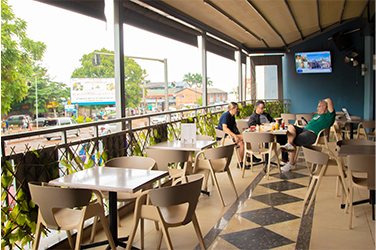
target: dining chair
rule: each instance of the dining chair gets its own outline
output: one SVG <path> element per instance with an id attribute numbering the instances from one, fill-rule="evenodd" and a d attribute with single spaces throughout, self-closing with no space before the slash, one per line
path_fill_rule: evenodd
<path id="1" fill-rule="evenodd" d="M 353 228 L 352 227 L 352 216 L 356 217 L 353 206 L 354 188 L 359 188 L 366 189 L 370 190 L 370 202 L 372 206 L 372 217 L 374 221 L 375 205 L 375 155 L 348 155 L 347 158 L 348 166 L 349 172 L 348 170 L 349 182 L 349 201 L 350 205 L 349 220 L 349 229 Z M 365 177 L 355 176 L 354 173 L 365 173 L 368 175 Z"/>
<path id="2" fill-rule="evenodd" d="M 119 157 L 111 159 L 105 162 L 105 167 L 129 168 L 135 169 L 139 169 L 152 170 L 156 168 L 156 161 L 150 157 L 132 156 L 127 157 Z M 117 202 L 126 202 L 135 201 L 142 191 L 142 190 L 151 189 L 153 188 L 153 184 L 148 185 L 150 186 L 146 186 L 141 190 L 135 193 L 117 192 Z M 109 192 L 102 191 L 104 198 L 108 200 L 109 198 Z M 117 214 L 118 222 L 118 226 L 121 227 L 120 219 L 119 214 L 119 210 Z M 95 225 L 93 225 L 93 230 L 95 230 Z"/>
<path id="3" fill-rule="evenodd" d="M 192 171 L 191 163 L 190 157 L 191 151 L 175 150 L 171 151 L 162 149 L 152 148 L 147 148 L 146 150 L 147 156 L 155 160 L 157 165 L 157 170 L 161 170 L 168 171 L 173 183 L 176 179 L 191 173 Z M 180 163 L 183 165 L 180 169 L 178 168 Z M 172 163 L 173 167 L 169 167 Z"/>
<path id="4" fill-rule="evenodd" d="M 127 250 L 131 250 L 135 236 L 139 222 L 140 222 L 141 239 L 141 249 L 144 249 L 144 219 L 152 220 L 160 223 L 161 227 L 157 249 L 160 249 L 163 236 L 164 238 L 168 249 L 172 250 L 173 248 L 171 238 L 168 229 L 171 227 L 177 227 L 186 225 L 192 222 L 202 250 L 206 248 L 199 225 L 197 217 L 195 212 L 200 194 L 203 179 L 203 175 L 191 175 L 179 178 L 182 182 L 173 186 L 166 187 L 145 191 L 137 198 L 135 208 L 134 218 L 132 227 L 127 244 Z M 148 202 L 150 198 L 150 204 Z"/>
<path id="5" fill-rule="evenodd" d="M 334 136 L 334 137 L 336 141 L 337 142 L 341 140 L 343 140 L 343 138 L 340 127 L 337 121 L 335 121 L 333 125 L 332 127 L 331 125 L 331 132 L 333 132 Z"/>
<path id="6" fill-rule="evenodd" d="M 83 233 L 84 221 L 95 216 L 99 216 L 104 230 L 112 250 L 116 250 L 115 243 L 110 231 L 108 222 L 104 213 L 103 198 L 100 192 L 96 190 L 72 188 L 62 188 L 48 185 L 47 183 L 33 182 L 28 182 L 32 200 L 39 208 L 34 241 L 33 246 L 33 250 L 37 250 L 39 246 L 40 236 L 43 230 L 43 226 L 50 229 L 57 230 L 66 230 L 69 244 L 72 249 L 78 250 L 81 249 L 81 244 Z M 75 247 L 70 231 L 76 229 L 77 231 Z M 93 192 L 97 198 L 97 202 L 90 202 Z"/>
<path id="7" fill-rule="evenodd" d="M 304 215 L 308 213 L 319 188 L 321 181 L 324 176 L 339 176 L 342 184 L 342 189 L 345 193 L 347 200 L 348 198 L 348 194 L 345 182 L 344 171 L 342 165 L 337 158 L 333 159 L 330 159 L 330 151 L 327 151 L 327 153 L 323 152 L 323 148 L 318 146 L 302 146 L 305 157 L 307 166 L 311 176 L 311 180 L 304 201 L 305 206 L 309 200 L 308 206 L 303 211 Z"/>
<path id="8" fill-rule="evenodd" d="M 234 138 L 229 134 L 228 134 L 225 132 L 216 128 L 215 130 L 217 141 L 219 138 L 218 144 L 223 146 L 225 145 L 234 144 L 235 142 Z M 239 161 L 239 155 L 238 148 L 237 144 L 234 148 L 234 154 L 235 154 L 238 166 L 240 166 L 241 165 Z"/>
<path id="9" fill-rule="evenodd" d="M 245 132 L 243 131 L 249 128 L 248 126 L 248 122 L 246 120 L 242 120 L 238 119 L 237 121 L 236 119 L 236 124 L 238 129 L 240 133 L 241 133 Z"/>
<path id="10" fill-rule="evenodd" d="M 371 138 L 371 140 L 375 141 L 375 121 L 364 121 L 360 123 L 359 124 L 357 130 L 357 135 L 356 139 L 359 139 L 360 136 L 364 136 L 367 141 L 370 136 Z"/>
<path id="11" fill-rule="evenodd" d="M 329 150 L 328 139 L 330 131 L 330 128 L 325 128 L 327 129 L 322 129 L 317 136 L 316 141 L 311 145 L 317 146 L 321 146 Z M 297 161 L 299 158 L 305 160 L 305 159 L 304 155 L 301 155 L 301 146 L 296 146 L 296 152 L 294 162 L 298 162 Z"/>
<path id="12" fill-rule="evenodd" d="M 204 170 L 209 172 L 215 185 L 223 207 L 225 207 L 225 205 L 219 185 L 216 177 L 216 173 L 221 173 L 226 172 L 228 176 L 231 185 L 235 192 L 236 198 L 238 198 L 238 194 L 234 183 L 229 165 L 230 165 L 233 154 L 233 149 L 235 145 L 233 144 L 231 145 L 219 146 L 215 148 L 206 149 L 199 152 L 195 157 L 193 173 L 197 173 L 200 170 Z M 207 192 L 207 186 L 208 178 L 205 178 L 204 186 L 203 190 Z"/>
<path id="13" fill-rule="evenodd" d="M 351 123 L 345 123 L 344 125 L 340 126 L 341 132 L 342 132 L 344 136 L 342 137 L 345 138 L 350 139 L 350 134 L 351 128 L 349 127 L 354 125 Z M 361 120 L 361 117 L 357 116 L 350 116 L 352 121 L 353 119 L 354 121 L 358 120 Z"/>
<path id="14" fill-rule="evenodd" d="M 214 141 L 214 138 L 212 136 L 206 135 L 196 135 L 196 140 L 207 141 Z"/>
<path id="15" fill-rule="evenodd" d="M 285 126 L 287 126 L 291 124 L 293 124 L 291 125 L 295 124 L 296 119 L 296 115 L 295 114 L 291 114 L 283 113 L 281 115 L 283 122 L 284 120 Z"/>
<path id="16" fill-rule="evenodd" d="M 277 162 L 279 173 L 281 173 L 279 161 L 278 156 L 277 147 L 275 139 L 275 135 L 270 133 L 254 132 L 247 132 L 243 134 L 244 145 L 245 151 L 244 158 L 243 162 L 246 162 L 246 154 L 248 153 L 252 156 L 250 157 L 251 165 L 251 171 L 253 171 L 253 155 L 255 154 L 268 155 L 267 174 L 267 179 L 269 179 L 270 168 L 272 155 L 272 151 L 277 159 Z M 245 172 L 245 166 L 243 166 L 242 173 L 242 178 L 244 178 Z M 270 144 L 267 148 L 262 145 L 266 143 Z"/>
<path id="17" fill-rule="evenodd" d="M 296 120 L 295 125 L 301 127 L 305 126 L 303 124 L 302 117 L 304 117 L 308 122 L 312 119 L 314 115 L 312 113 L 310 114 L 295 114 L 296 118 Z"/>

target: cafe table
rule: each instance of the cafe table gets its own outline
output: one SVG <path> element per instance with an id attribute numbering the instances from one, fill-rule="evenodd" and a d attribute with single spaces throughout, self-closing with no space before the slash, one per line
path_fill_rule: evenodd
<path id="1" fill-rule="evenodd" d="M 349 155 L 375 155 L 375 149 L 376 149 L 374 145 L 342 145 L 339 150 L 338 153 L 338 157 L 346 157 Z M 365 199 L 367 200 L 362 200 L 353 202 L 353 205 L 356 205 L 370 202 L 370 199 Z M 370 197 L 374 197 L 375 193 L 375 191 L 374 190 L 370 190 Z M 346 204 L 341 204 L 341 209 L 345 208 Z M 373 220 L 374 218 L 374 213 L 373 215 Z"/>
<path id="2" fill-rule="evenodd" d="M 117 214 L 117 192 L 135 193 L 145 186 L 154 182 L 164 177 L 168 176 L 168 171 L 149 170 L 125 168 L 105 167 L 92 167 L 94 168 L 87 169 L 62 177 L 49 181 L 49 184 L 57 186 L 64 186 L 74 188 L 94 189 L 102 191 L 109 191 L 109 224 L 111 233 L 117 247 L 119 245 L 125 248 L 126 244 L 121 241 L 123 240 L 127 240 L 128 237 L 120 239 L 118 237 Z M 108 241 L 104 241 L 82 246 L 82 249 L 108 244 Z M 109 245 L 107 248 L 110 249 Z"/>

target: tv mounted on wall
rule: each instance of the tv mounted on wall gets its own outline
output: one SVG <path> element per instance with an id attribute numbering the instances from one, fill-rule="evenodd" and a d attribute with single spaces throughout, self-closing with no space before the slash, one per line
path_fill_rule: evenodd
<path id="1" fill-rule="evenodd" d="M 296 72 L 300 74 L 311 73 L 332 73 L 331 55 L 330 51 L 319 51 L 317 52 L 301 52 L 295 53 L 296 71 Z"/>

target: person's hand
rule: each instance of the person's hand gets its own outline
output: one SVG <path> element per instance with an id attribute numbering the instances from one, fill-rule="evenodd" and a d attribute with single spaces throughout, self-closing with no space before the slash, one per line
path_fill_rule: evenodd
<path id="1" fill-rule="evenodd" d="M 235 143 L 238 143 L 240 140 L 238 136 L 236 134 L 235 136 Z"/>
<path id="2" fill-rule="evenodd" d="M 303 125 L 306 126 L 308 123 L 304 120 L 302 120 Z"/>

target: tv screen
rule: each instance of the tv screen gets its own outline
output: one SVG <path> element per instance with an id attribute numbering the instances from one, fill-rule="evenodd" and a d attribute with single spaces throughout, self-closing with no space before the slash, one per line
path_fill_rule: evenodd
<path id="1" fill-rule="evenodd" d="M 318 52 L 303 52 L 295 53 L 296 71 L 296 72 L 300 74 L 311 73 L 331 73 L 332 71 L 331 56 L 330 51 L 320 51 Z"/>

